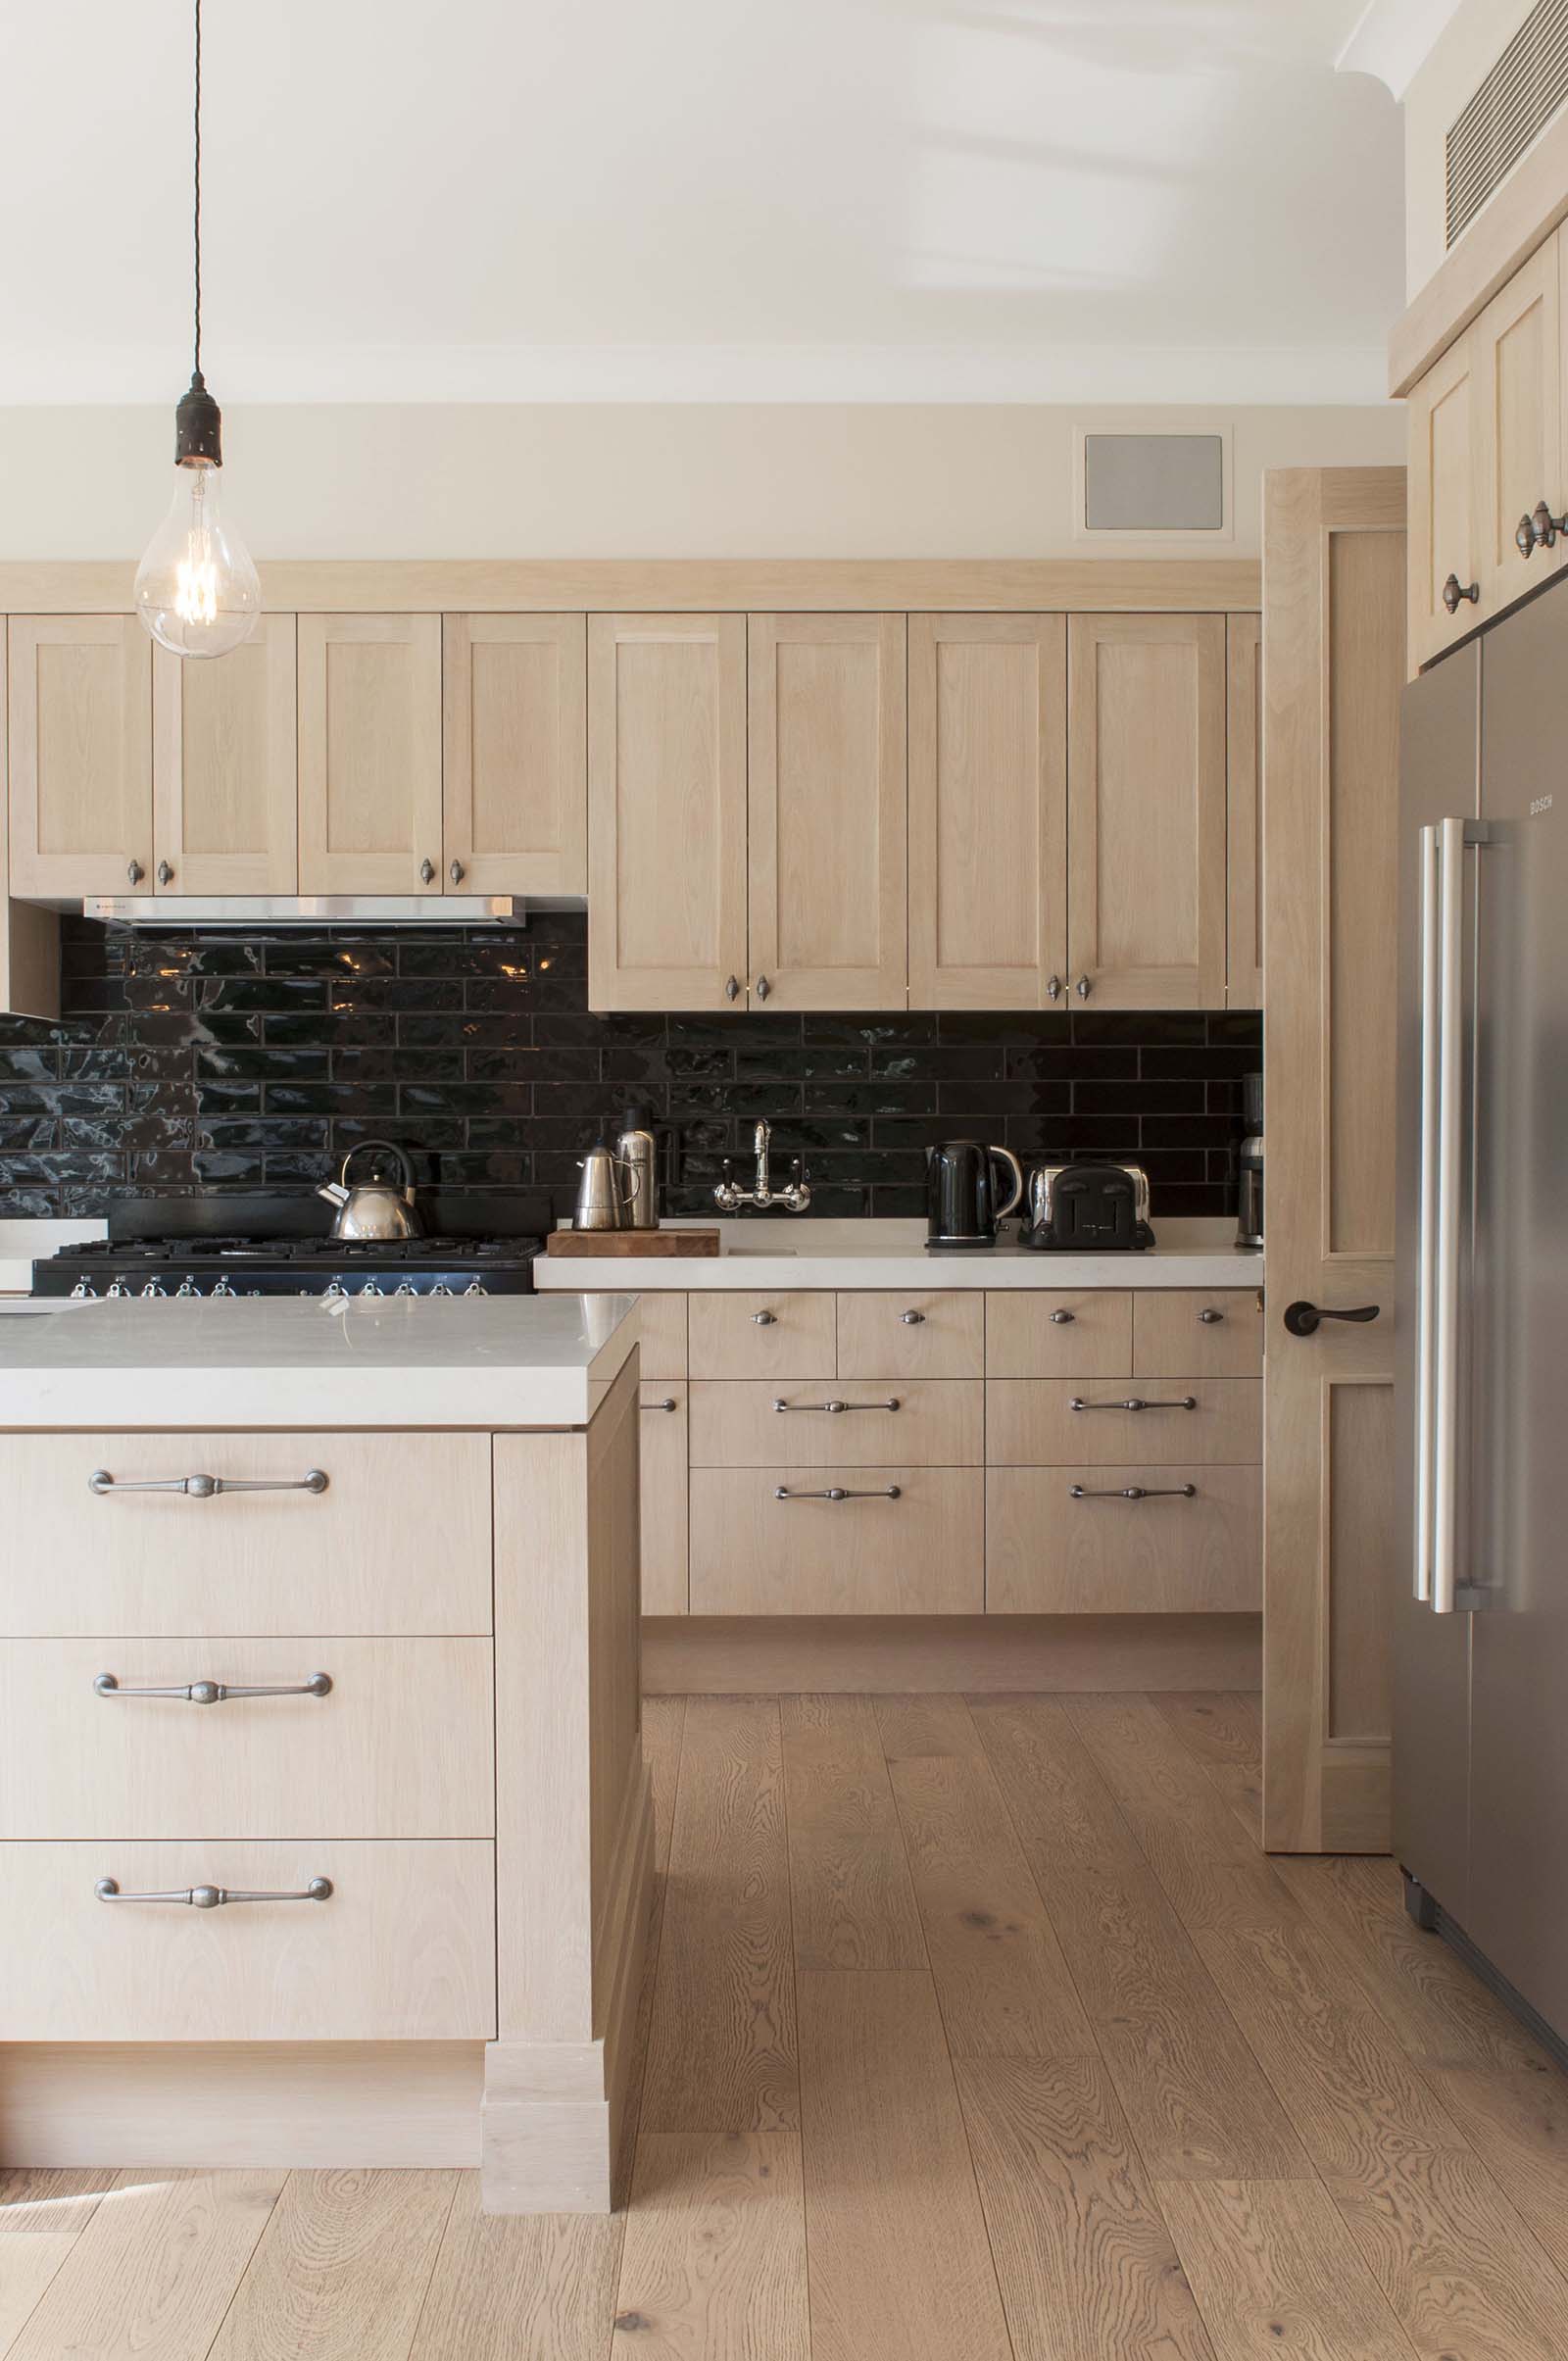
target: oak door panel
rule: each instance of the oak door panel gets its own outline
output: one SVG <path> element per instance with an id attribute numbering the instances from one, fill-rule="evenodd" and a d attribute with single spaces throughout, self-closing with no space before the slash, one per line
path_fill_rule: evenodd
<path id="1" fill-rule="evenodd" d="M 586 620 L 581 615 L 447 614 L 443 618 L 443 780 L 445 879 L 447 891 L 498 895 L 578 895 L 587 891 L 587 810 Z"/>
<path id="2" fill-rule="evenodd" d="M 688 1612 L 688 1387 L 684 1381 L 657 1380 L 640 1386 L 641 1611 L 646 1615 L 674 1615 Z"/>
<path id="3" fill-rule="evenodd" d="M 8 630 L 10 887 L 23 897 L 73 899 L 152 889 L 152 643 L 137 615 L 11 615 Z"/>
<path id="4" fill-rule="evenodd" d="M 296 617 L 264 614 L 249 641 L 213 662 L 182 660 L 161 646 L 153 650 L 153 807 L 156 890 L 176 896 L 220 894 L 292 896 L 298 889 L 298 787 Z"/>
<path id="5" fill-rule="evenodd" d="M 1066 959 L 1066 630 L 1061 615 L 914 615 L 909 617 L 909 980 L 911 1005 L 924 1008 L 1041 1007 L 1059 997 Z"/>
<path id="6" fill-rule="evenodd" d="M 1476 494 L 1477 574 L 1482 592 L 1482 610 L 1490 615 L 1537 585 L 1561 565 L 1568 540 L 1559 533 L 1552 548 L 1532 545 L 1528 556 L 1521 552 L 1515 534 L 1542 502 L 1553 516 L 1562 516 L 1565 490 L 1562 453 L 1559 237 L 1555 235 L 1537 248 L 1467 331 L 1473 358 Z"/>
<path id="7" fill-rule="evenodd" d="M 1406 404 L 1409 552 L 1407 638 L 1407 664 L 1411 673 L 1483 619 L 1491 610 L 1479 580 L 1479 557 L 1476 411 L 1480 398 L 1474 372 L 1475 339 L 1473 328 L 1452 346 L 1411 391 Z M 1459 586 L 1478 588 L 1479 602 L 1461 600 L 1451 615 L 1443 602 L 1444 586 L 1450 574 Z"/>
<path id="8" fill-rule="evenodd" d="M 299 833 L 300 891 L 308 895 L 439 895 L 442 889 L 442 739 L 441 618 L 433 615 L 301 615 L 298 619 Z"/>
<path id="9" fill-rule="evenodd" d="M 589 617 L 589 1002 L 595 1009 L 717 1009 L 742 1006 L 747 977 L 747 627 L 743 615 L 599 615 Z"/>
<path id="10" fill-rule="evenodd" d="M 1225 998 L 1226 861 L 1226 620 L 1217 615 L 1075 615 L 1069 620 L 1068 768 L 1068 965 L 1074 994 L 1100 1008 L 1223 1007 Z"/>
<path id="11" fill-rule="evenodd" d="M 907 982 L 906 618 L 895 615 L 759 615 L 749 617 L 748 922 L 752 1004 L 790 1008 L 904 1008 Z"/>
<path id="12" fill-rule="evenodd" d="M 1227 914 L 1226 1006 L 1232 1008 L 1263 1008 L 1262 901 L 1261 649 L 1261 617 L 1255 614 L 1237 614 L 1227 617 Z"/>

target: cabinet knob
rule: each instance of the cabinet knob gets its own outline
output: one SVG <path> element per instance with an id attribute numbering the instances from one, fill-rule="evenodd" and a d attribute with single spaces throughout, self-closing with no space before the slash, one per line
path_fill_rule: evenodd
<path id="1" fill-rule="evenodd" d="M 1047 979 L 1044 989 L 1048 1002 L 1054 1003 L 1060 996 L 1062 988 L 1059 976 L 1054 973 Z"/>
<path id="2" fill-rule="evenodd" d="M 127 881 L 133 886 L 140 882 L 144 874 L 142 864 L 133 858 L 127 863 L 126 871 Z"/>
<path id="3" fill-rule="evenodd" d="M 1478 605 L 1480 601 L 1480 583 L 1461 585 L 1455 573 L 1450 572 L 1444 583 L 1441 594 L 1442 602 L 1450 616 L 1455 615 L 1460 603 L 1467 602 Z"/>
<path id="4" fill-rule="evenodd" d="M 173 880 L 174 872 L 169 861 L 165 860 L 159 862 L 156 874 L 158 884 L 162 887 L 168 887 Z"/>
<path id="5" fill-rule="evenodd" d="M 1201 1324 L 1216 1324 L 1223 1321 L 1225 1314 L 1218 1309 L 1205 1306 L 1200 1310 L 1199 1317 Z"/>
<path id="6" fill-rule="evenodd" d="M 1049 1315 L 1050 1321 L 1054 1324 L 1071 1324 L 1075 1318 L 1075 1314 L 1070 1310 L 1063 1308 L 1052 1309 Z"/>
<path id="7" fill-rule="evenodd" d="M 738 978 L 732 973 L 726 980 L 724 987 L 725 998 L 732 1003 L 739 997 L 741 988 Z"/>
<path id="8" fill-rule="evenodd" d="M 902 1323 L 907 1325 L 915 1325 L 924 1323 L 926 1316 L 923 1312 L 917 1309 L 910 1309 L 903 1312 L 900 1316 Z"/>
<path id="9" fill-rule="evenodd" d="M 461 861 L 454 859 L 449 865 L 449 880 L 455 886 L 461 883 L 466 873 L 464 865 Z"/>
<path id="10" fill-rule="evenodd" d="M 771 1310 L 764 1309 L 757 1312 L 752 1315 L 753 1324 L 763 1326 L 777 1324 L 777 1315 Z"/>
<path id="11" fill-rule="evenodd" d="M 764 1001 L 769 996 L 771 988 L 766 975 L 759 975 L 755 988 L 758 999 Z"/>
<path id="12" fill-rule="evenodd" d="M 433 882 L 435 874 L 434 867 L 430 860 L 426 859 L 421 861 L 418 873 L 421 883 L 427 886 Z"/>
<path id="13" fill-rule="evenodd" d="M 1522 556 L 1528 559 L 1536 547 L 1552 548 L 1559 535 L 1568 535 L 1568 513 L 1558 516 L 1553 516 L 1546 501 L 1543 499 L 1529 516 L 1521 518 L 1515 537 Z M 1525 546 L 1528 533 L 1529 547 Z"/>
<path id="14" fill-rule="evenodd" d="M 1086 1001 L 1092 990 L 1092 983 L 1087 973 L 1081 973 L 1073 987 L 1073 991 L 1081 1001 Z"/>

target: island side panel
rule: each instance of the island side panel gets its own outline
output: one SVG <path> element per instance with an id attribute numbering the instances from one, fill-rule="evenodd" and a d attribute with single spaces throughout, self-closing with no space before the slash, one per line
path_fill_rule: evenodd
<path id="1" fill-rule="evenodd" d="M 498 2036 L 487 2062 L 483 2140 L 484 2206 L 496 2212 L 609 2211 L 651 1887 L 651 1797 L 641 1749 L 639 1638 L 638 1358 L 633 1353 L 585 1431 L 495 1436 Z"/>

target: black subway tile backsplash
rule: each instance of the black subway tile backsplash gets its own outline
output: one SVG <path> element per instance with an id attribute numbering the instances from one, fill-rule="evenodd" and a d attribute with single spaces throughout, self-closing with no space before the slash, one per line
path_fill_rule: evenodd
<path id="1" fill-rule="evenodd" d="M 670 1211 L 702 1214 L 726 1156 L 747 1164 L 758 1115 L 773 1122 L 775 1158 L 807 1157 L 817 1215 L 919 1215 L 926 1144 L 958 1135 L 993 1140 L 1031 1160 L 1084 1153 L 1138 1158 L 1149 1168 L 1156 1217 L 1233 1212 L 1235 1145 L 1243 1129 L 1240 1077 L 1261 1061 L 1261 1018 L 1248 1013 L 1092 1010 L 593 1015 L 587 1011 L 586 922 L 579 913 L 540 914 L 526 929 L 389 933 L 130 935 L 69 919 L 63 931 L 63 1019 L 53 1027 L 0 1017 L 0 1211 L 12 1216 L 96 1214 L 110 1197 L 224 1187 L 305 1189 L 361 1138 L 390 1135 L 411 1147 L 423 1179 L 453 1186 L 541 1186 L 569 1210 L 580 1152 L 628 1101 L 642 1101 L 678 1135 L 678 1179 L 665 1195 Z"/>

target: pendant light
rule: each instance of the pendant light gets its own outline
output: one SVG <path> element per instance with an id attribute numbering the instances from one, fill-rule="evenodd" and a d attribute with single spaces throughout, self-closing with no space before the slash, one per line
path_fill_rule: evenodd
<path id="1" fill-rule="evenodd" d="M 219 406 L 207 390 L 201 367 L 201 0 L 194 0 L 194 349 L 191 384 L 175 411 L 175 482 L 170 509 L 142 558 L 133 588 L 137 610 L 153 638 L 180 657 L 206 658 L 223 655 L 253 633 L 260 614 L 260 585 L 249 552 L 222 519 L 220 418 Z"/>

